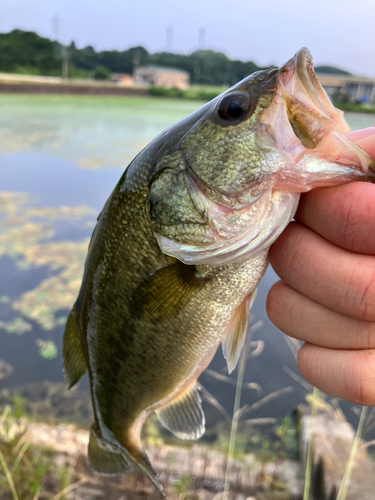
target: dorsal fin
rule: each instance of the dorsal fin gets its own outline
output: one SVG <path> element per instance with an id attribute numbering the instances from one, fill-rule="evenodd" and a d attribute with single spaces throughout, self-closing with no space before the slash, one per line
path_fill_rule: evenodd
<path id="1" fill-rule="evenodd" d="M 235 368 L 238 362 L 241 350 L 245 342 L 248 323 L 249 322 L 250 308 L 255 298 L 256 289 L 252 294 L 248 295 L 238 308 L 231 322 L 229 330 L 222 344 L 223 355 L 226 360 L 228 369 L 228 373 L 231 373 Z"/>
<path id="2" fill-rule="evenodd" d="M 201 400 L 195 383 L 180 395 L 167 406 L 156 412 L 161 423 L 180 439 L 198 439 L 205 433 L 205 417 L 201 405 Z"/>
<path id="3" fill-rule="evenodd" d="M 196 271 L 194 266 L 186 265 L 181 262 L 177 262 L 173 264 L 162 268 L 153 274 L 138 286 L 132 296 L 129 306 L 131 314 L 135 317 L 154 320 L 171 319 L 175 317 L 181 312 L 191 299 L 207 282 L 207 278 L 200 278 L 196 277 Z"/>
<path id="4" fill-rule="evenodd" d="M 70 388 L 75 385 L 82 376 L 87 371 L 87 366 L 81 343 L 79 339 L 78 332 L 76 306 L 74 305 L 72 310 L 68 317 L 63 339 L 63 364 L 65 376 L 69 387 Z"/>

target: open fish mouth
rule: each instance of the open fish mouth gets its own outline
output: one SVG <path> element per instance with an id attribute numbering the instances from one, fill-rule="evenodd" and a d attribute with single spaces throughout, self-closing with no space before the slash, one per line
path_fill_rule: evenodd
<path id="1" fill-rule="evenodd" d="M 284 92 L 293 95 L 295 99 L 306 105 L 311 107 L 322 116 L 332 120 L 339 131 L 344 134 L 350 131 L 350 128 L 344 119 L 343 112 L 335 108 L 320 83 L 314 71 L 312 56 L 307 48 L 302 48 L 283 66 L 279 69 L 279 80 Z"/>
<path id="2" fill-rule="evenodd" d="M 372 179 L 375 169 L 375 162 L 357 146 L 344 136 L 351 130 L 344 118 L 344 113 L 333 105 L 314 72 L 312 56 L 307 48 L 301 48 L 279 71 L 279 91 L 285 102 L 289 122 L 295 134 L 307 151 L 314 149 L 317 154 L 322 153 L 330 156 L 331 161 L 348 165 L 356 165 L 362 174 L 362 181 L 367 173 Z M 326 140 L 329 136 L 329 147 Z M 346 149 L 345 155 L 341 152 Z"/>

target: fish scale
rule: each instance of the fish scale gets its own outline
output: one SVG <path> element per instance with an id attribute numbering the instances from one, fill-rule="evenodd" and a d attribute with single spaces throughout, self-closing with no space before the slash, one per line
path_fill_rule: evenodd
<path id="1" fill-rule="evenodd" d="M 134 159 L 122 176 L 99 216 L 90 244 L 80 293 L 68 319 L 63 344 L 64 369 L 69 386 L 73 386 L 88 369 L 95 421 L 90 431 L 89 462 L 95 471 L 107 474 L 124 472 L 132 466 L 138 468 L 162 491 L 162 487 L 143 449 L 140 437 L 143 423 L 154 410 L 163 425 L 181 439 L 197 439 L 204 433 L 205 419 L 196 383 L 198 377 L 208 365 L 221 342 L 229 373 L 234 369 L 245 339 L 250 306 L 257 286 L 268 265 L 268 249 L 293 217 L 301 193 L 320 185 L 333 185 L 354 180 L 369 180 L 374 177 L 374 161 L 342 135 L 349 130 L 341 113 L 333 107 L 314 75 L 311 57 L 305 48 L 281 68 L 262 71 L 251 75 L 160 135 Z"/>

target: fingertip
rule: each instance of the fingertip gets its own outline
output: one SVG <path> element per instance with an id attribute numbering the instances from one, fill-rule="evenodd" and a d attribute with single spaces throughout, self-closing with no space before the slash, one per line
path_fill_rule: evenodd
<path id="1" fill-rule="evenodd" d="M 375 350 L 364 350 L 354 351 L 325 348 L 311 344 L 306 343 L 299 349 L 297 360 L 300 371 L 304 378 L 328 396 L 337 397 L 359 405 L 371 406 L 375 405 Z"/>
<path id="2" fill-rule="evenodd" d="M 276 324 L 276 319 L 278 315 L 279 305 L 284 286 L 285 286 L 283 282 L 279 280 L 271 286 L 267 296 L 266 303 L 266 311 L 268 316 L 272 323 Z"/>
<path id="3" fill-rule="evenodd" d="M 370 127 L 350 132 L 345 136 L 356 144 L 362 149 L 370 156 L 375 159 L 375 125 Z"/>
<path id="4" fill-rule="evenodd" d="M 351 141 L 355 142 L 362 139 L 370 137 L 375 135 L 375 125 L 362 129 L 352 131 L 346 134 L 346 137 L 350 139 Z"/>

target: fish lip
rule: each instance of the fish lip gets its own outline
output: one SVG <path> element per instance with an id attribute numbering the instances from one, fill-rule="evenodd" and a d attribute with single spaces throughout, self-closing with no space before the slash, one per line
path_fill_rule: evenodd
<path id="1" fill-rule="evenodd" d="M 348 133 L 350 129 L 343 118 L 343 113 L 338 111 L 334 106 L 319 81 L 314 71 L 312 55 L 308 49 L 304 47 L 296 53 L 295 58 L 296 71 L 299 78 L 310 98 L 316 107 L 335 122 L 336 127 L 344 134 Z M 369 168 L 369 175 L 363 180 L 370 180 L 374 183 L 375 161 L 365 153 L 368 158 Z M 354 146 L 354 148 L 358 148 L 358 146 Z"/>
<path id="2" fill-rule="evenodd" d="M 279 69 L 279 78 L 285 86 L 293 77 L 297 77 L 304 88 L 308 96 L 311 100 L 316 109 L 327 115 L 327 111 L 321 101 L 321 97 L 324 91 L 315 74 L 313 67 L 313 62 L 311 54 L 307 48 L 303 47 L 283 66 Z"/>
<path id="3" fill-rule="evenodd" d="M 335 108 L 318 79 L 315 73 L 313 63 L 313 59 L 310 52 L 307 48 L 303 47 L 283 66 L 279 69 L 279 80 L 284 89 L 292 78 L 297 78 L 300 84 L 316 110 L 335 122 L 335 126 L 344 134 L 351 131 L 343 116 L 343 112 Z"/>
<path id="4" fill-rule="evenodd" d="M 336 131 L 335 133 L 337 137 L 341 136 L 341 140 L 351 149 L 358 162 L 362 164 L 363 173 L 368 176 L 362 180 L 371 179 L 372 183 L 375 172 L 375 160 L 372 158 L 358 146 L 344 136 L 351 130 L 345 120 L 343 111 L 335 108 L 318 79 L 314 71 L 313 60 L 310 51 L 304 47 L 297 52 L 279 71 L 279 84 L 281 88 L 281 94 L 294 93 L 295 85 L 298 95 L 298 99 L 303 99 L 302 93 L 305 93 L 309 100 L 311 105 L 320 113 L 334 122 Z"/>
<path id="5" fill-rule="evenodd" d="M 317 108 L 325 114 L 328 114 L 322 101 L 322 94 L 326 93 L 317 78 L 313 68 L 313 60 L 311 54 L 307 48 L 302 48 L 295 54 L 296 64 L 296 72 L 307 93 Z"/>

